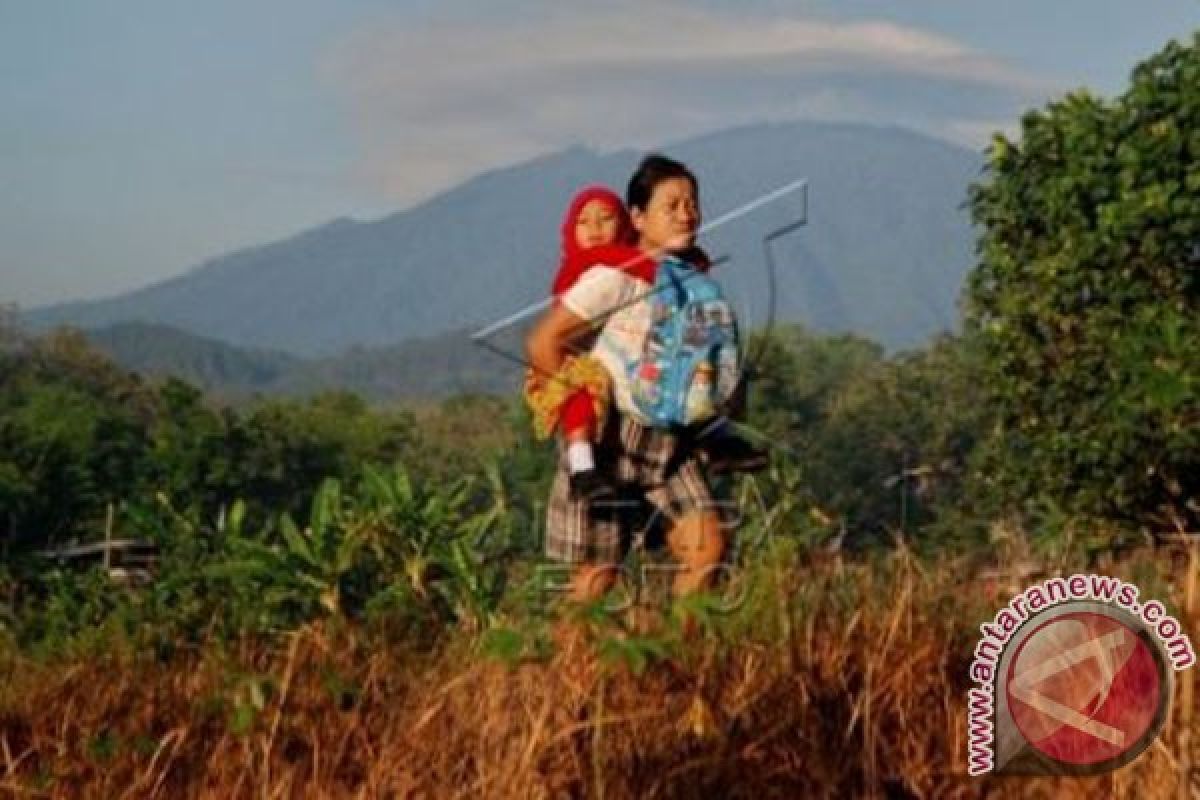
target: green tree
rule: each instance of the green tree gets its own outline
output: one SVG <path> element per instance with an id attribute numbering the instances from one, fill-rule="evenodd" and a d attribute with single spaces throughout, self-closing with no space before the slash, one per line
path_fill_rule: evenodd
<path id="1" fill-rule="evenodd" d="M 878 344 L 852 335 L 814 336 L 798 326 L 782 326 L 754 335 L 747 351 L 753 355 L 754 372 L 749 405 L 749 424 L 783 447 L 774 451 L 776 461 L 791 463 L 806 499 L 847 527 L 851 543 L 864 544 L 890 541 L 890 533 L 901 531 L 927 538 L 931 545 L 970 538 L 971 531 L 946 527 L 924 530 L 947 509 L 960 519 L 964 516 L 961 487 L 964 465 L 976 443 L 984 418 L 972 364 L 976 356 L 968 341 L 944 335 L 923 350 L 886 357 Z"/>
<path id="2" fill-rule="evenodd" d="M 1196 357 L 1200 343 L 1200 33 L 1187 45 L 1173 42 L 1133 71 L 1131 88 L 1113 102 L 1079 91 L 1024 116 L 1018 142 L 997 134 L 991 145 L 986 177 L 971 189 L 971 210 L 981 233 L 979 266 L 968 279 L 966 327 L 984 351 L 981 379 L 997 417 L 976 465 L 974 488 L 998 509 L 1047 507 L 1159 527 L 1200 528 L 1200 379 Z"/>
<path id="3" fill-rule="evenodd" d="M 3 501 L 5 542 L 18 550 L 38 548 L 73 537 L 101 531 L 105 506 L 141 489 L 145 478 L 146 421 L 151 411 L 141 381 L 115 368 L 109 361 L 90 349 L 78 334 L 66 330 L 43 338 L 24 351 L 6 354 L 7 368 L 0 375 L 0 497 Z"/>

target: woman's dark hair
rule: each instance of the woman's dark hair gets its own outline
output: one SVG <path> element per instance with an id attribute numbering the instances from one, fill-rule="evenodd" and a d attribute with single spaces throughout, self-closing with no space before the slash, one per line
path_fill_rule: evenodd
<path id="1" fill-rule="evenodd" d="M 645 156 L 631 177 L 626 190 L 626 204 L 629 209 L 635 208 L 645 211 L 655 188 L 663 181 L 675 178 L 685 178 L 691 183 L 693 190 L 698 196 L 699 192 L 697 180 L 690 170 L 682 163 L 656 153 Z"/>

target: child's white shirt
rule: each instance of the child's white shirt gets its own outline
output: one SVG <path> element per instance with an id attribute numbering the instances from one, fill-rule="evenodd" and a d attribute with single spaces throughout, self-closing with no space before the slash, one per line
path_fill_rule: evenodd
<path id="1" fill-rule="evenodd" d="M 643 347 L 653 324 L 651 296 L 655 288 L 627 272 L 608 265 L 598 264 L 589 268 L 560 298 L 565 309 L 588 321 L 605 320 L 591 353 L 606 368 L 612 380 L 614 404 L 618 410 L 644 424 L 651 424 L 650 420 L 637 409 L 633 401 L 627 365 L 641 357 Z"/>

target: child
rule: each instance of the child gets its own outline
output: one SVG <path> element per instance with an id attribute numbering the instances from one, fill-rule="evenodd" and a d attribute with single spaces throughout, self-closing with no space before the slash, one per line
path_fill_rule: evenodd
<path id="1" fill-rule="evenodd" d="M 531 370 L 526 378 L 526 396 L 534 412 L 534 425 L 539 436 L 546 437 L 557 423 L 561 428 L 565 444 L 571 490 L 593 500 L 611 490 L 597 475 L 591 442 L 600 436 L 610 397 L 610 377 L 602 365 L 588 355 L 568 357 L 554 378 L 537 375 Z M 552 293 L 556 298 L 572 287 L 588 268 L 598 263 L 622 263 L 639 255 L 632 246 L 633 230 L 623 204 L 616 194 L 602 186 L 590 186 L 579 192 L 572 200 L 564 216 L 561 228 L 561 261 L 552 286 Z"/>

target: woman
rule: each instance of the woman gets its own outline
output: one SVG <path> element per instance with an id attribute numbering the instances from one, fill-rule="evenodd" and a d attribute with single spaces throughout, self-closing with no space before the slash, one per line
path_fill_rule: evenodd
<path id="1" fill-rule="evenodd" d="M 621 410 L 620 394 L 627 389 L 618 383 L 613 389 L 618 399 L 596 452 L 596 468 L 618 487 L 621 500 L 602 507 L 570 492 L 568 462 L 560 457 L 548 503 L 546 553 L 552 560 L 573 566 L 570 597 L 581 602 L 599 598 L 612 586 L 645 502 L 667 518 L 667 545 L 679 563 L 672 590 L 678 596 L 706 587 L 719 567 L 726 544 L 721 519 L 698 454 L 687 431 L 670 432 L 647 427 Z M 697 180 L 683 164 L 655 154 L 644 158 L 629 182 L 626 201 L 641 257 L 625 265 L 593 267 L 552 305 L 530 334 L 526 344 L 532 368 L 544 375 L 554 375 L 568 354 L 591 343 L 595 322 L 603 321 L 606 341 L 639 353 L 651 323 L 648 303 L 636 301 L 653 286 L 659 258 L 667 254 L 681 254 L 693 249 L 700 220 Z"/>

